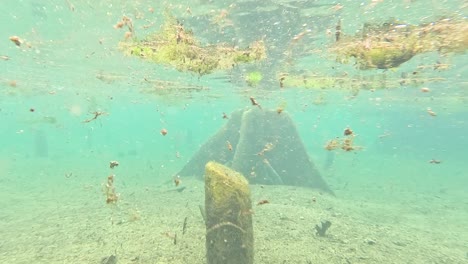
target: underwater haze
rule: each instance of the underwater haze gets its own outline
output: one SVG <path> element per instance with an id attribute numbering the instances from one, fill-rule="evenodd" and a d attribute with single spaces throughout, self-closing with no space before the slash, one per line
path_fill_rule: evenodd
<path id="1" fill-rule="evenodd" d="M 467 0 L 261 0 L 188 0 L 184 1 L 114 0 L 2 0 L 0 4 L 0 245 L 0 263 L 153 263 L 157 264 L 180 263 L 239 264 L 260 263 L 397 263 L 446 264 L 468 263 L 468 73 Z M 183 176 L 180 171 L 201 152 L 229 167 L 237 162 L 225 160 L 225 155 L 238 155 L 236 142 L 230 139 L 207 145 L 227 130 L 251 146 L 261 146 L 239 163 L 258 162 L 243 174 L 250 183 L 252 207 L 237 216 L 251 215 L 253 230 L 253 260 L 244 260 L 241 254 L 215 260 L 208 257 L 207 233 L 233 227 L 246 233 L 234 220 L 209 227 L 205 213 L 205 184 L 202 170 Z M 298 154 L 280 143 L 291 139 L 306 150 L 303 157 L 313 165 L 310 179 L 288 170 L 288 157 Z M 234 114 L 238 111 L 272 113 L 262 120 L 231 126 Z M 276 116 L 293 120 L 285 130 L 282 122 L 267 129 L 260 124 L 275 124 Z M 254 126 L 249 135 L 241 131 L 247 125 Z M 322 179 L 327 187 L 316 185 L 315 179 Z M 226 244 L 238 238 L 225 236 Z"/>

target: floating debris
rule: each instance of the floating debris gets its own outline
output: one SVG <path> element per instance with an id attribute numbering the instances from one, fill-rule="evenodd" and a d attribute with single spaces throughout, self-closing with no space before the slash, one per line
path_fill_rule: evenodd
<path id="1" fill-rule="evenodd" d="M 339 148 L 340 148 L 346 152 L 363 149 L 362 148 L 361 146 L 355 146 L 354 143 L 355 136 L 356 136 L 353 131 L 349 129 L 345 129 L 343 138 L 338 137 L 330 140 L 326 143 L 324 148 L 329 151 L 335 150 Z"/>
<path id="2" fill-rule="evenodd" d="M 180 176 L 178 176 L 178 175 L 174 177 L 174 183 L 177 188 L 180 184 L 181 182 Z"/>
<path id="3" fill-rule="evenodd" d="M 110 161 L 110 168 L 113 169 L 115 167 L 119 166 L 119 162 L 117 161 Z"/>
<path id="4" fill-rule="evenodd" d="M 420 91 L 426 93 L 431 91 L 430 90 L 430 89 L 426 87 L 423 87 L 419 90 L 422 90 Z"/>
<path id="5" fill-rule="evenodd" d="M 261 106 L 254 97 L 250 96 L 252 97 L 249 98 L 251 103 L 253 106 L 258 106 L 261 110 Z"/>
<path id="6" fill-rule="evenodd" d="M 345 137 L 346 136 L 349 136 L 354 134 L 353 130 L 351 128 L 347 127 L 348 128 L 345 128 L 343 133 Z"/>
<path id="7" fill-rule="evenodd" d="M 114 183 L 115 175 L 112 174 L 107 177 L 107 182 L 104 186 L 104 191 L 106 195 L 106 203 L 109 204 L 113 204 L 117 203 L 119 196 L 116 192 L 115 190 Z"/>
<path id="8" fill-rule="evenodd" d="M 9 41 L 11 41 L 17 46 L 21 46 L 21 45 L 23 41 L 17 36 L 12 36 L 8 38 L 11 40 Z"/>
<path id="9" fill-rule="evenodd" d="M 427 108 L 427 112 L 429 115 L 434 117 L 437 116 L 437 113 L 432 110 L 431 108 Z"/>
<path id="10" fill-rule="evenodd" d="M 93 117 L 82 121 L 82 123 L 88 123 L 95 120 L 100 116 L 103 115 L 107 115 L 107 113 L 106 112 L 96 111 L 91 114 L 95 115 Z"/>

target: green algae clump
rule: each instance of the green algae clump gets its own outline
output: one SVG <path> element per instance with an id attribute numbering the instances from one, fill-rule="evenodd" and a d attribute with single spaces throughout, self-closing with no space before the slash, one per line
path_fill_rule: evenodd
<path id="1" fill-rule="evenodd" d="M 135 56 L 160 64 L 170 65 L 183 72 L 194 72 L 201 76 L 212 73 L 217 70 L 222 70 L 229 69 L 240 63 L 249 63 L 258 61 L 266 58 L 266 49 L 263 41 L 258 41 L 251 43 L 249 47 L 245 49 L 240 49 L 231 47 L 225 44 L 209 45 L 203 46 L 195 37 L 192 31 L 187 29 L 173 16 L 166 12 L 166 20 L 160 31 L 152 34 L 141 40 L 136 39 L 136 38 L 121 42 L 119 46 L 124 53 L 128 55 Z"/>
<path id="2" fill-rule="evenodd" d="M 396 68 L 416 55 L 428 52 L 439 52 L 443 54 L 451 52 L 458 53 L 464 53 L 468 48 L 468 24 L 465 19 L 441 19 L 431 23 L 416 25 L 411 25 L 395 21 L 386 22 L 380 25 L 370 24 L 365 24 L 361 33 L 355 36 L 346 36 L 342 37 L 330 48 L 331 52 L 337 54 L 337 61 L 344 63 L 352 61 L 349 59 L 353 57 L 359 69 L 385 69 Z"/>
<path id="3" fill-rule="evenodd" d="M 262 73 L 259 71 L 254 71 L 248 73 L 245 78 L 247 84 L 252 87 L 255 87 L 262 81 L 263 77 Z"/>

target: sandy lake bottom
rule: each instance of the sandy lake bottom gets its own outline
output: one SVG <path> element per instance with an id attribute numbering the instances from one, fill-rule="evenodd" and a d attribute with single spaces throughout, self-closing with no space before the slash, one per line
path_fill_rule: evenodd
<path id="1" fill-rule="evenodd" d="M 466 196 L 462 191 L 442 190 L 438 193 L 412 193 L 396 186 L 368 185 L 359 187 L 351 185 L 336 191 L 336 197 L 305 188 L 286 186 L 251 186 L 254 216 L 255 263 L 452 263 L 466 263 L 468 238 L 466 230 L 468 215 Z M 195 179 L 184 179 L 182 184 L 188 188 L 178 193 L 171 184 L 142 186 L 132 183 L 120 187 L 121 197 L 116 206 L 106 205 L 101 183 L 91 184 L 78 178 L 64 178 L 63 183 L 47 189 L 31 188 L 27 192 L 12 192 L 14 182 L 2 184 L 1 199 L 0 228 L 3 238 L 0 242 L 0 263 L 108 263 L 104 258 L 115 255 L 118 263 L 205 263 L 205 226 L 199 208 L 204 202 L 204 191 L 203 182 Z M 324 237 L 316 236 L 314 225 L 326 220 L 333 223 Z M 187 216 L 187 232 L 182 235 L 182 225 Z M 269 204 L 255 205 L 260 199 L 269 199 Z M 395 199 L 391 202 L 382 193 L 390 193 Z M 174 234 L 178 237 L 174 245 Z"/>

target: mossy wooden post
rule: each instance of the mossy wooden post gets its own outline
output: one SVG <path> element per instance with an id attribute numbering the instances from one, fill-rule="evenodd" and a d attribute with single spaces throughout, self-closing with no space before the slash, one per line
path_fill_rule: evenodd
<path id="1" fill-rule="evenodd" d="M 209 161 L 205 167 L 205 186 L 206 236 L 207 264 L 253 264 L 253 242 L 252 207 L 249 186 L 247 180 L 239 173 L 225 166 L 215 162 Z"/>

